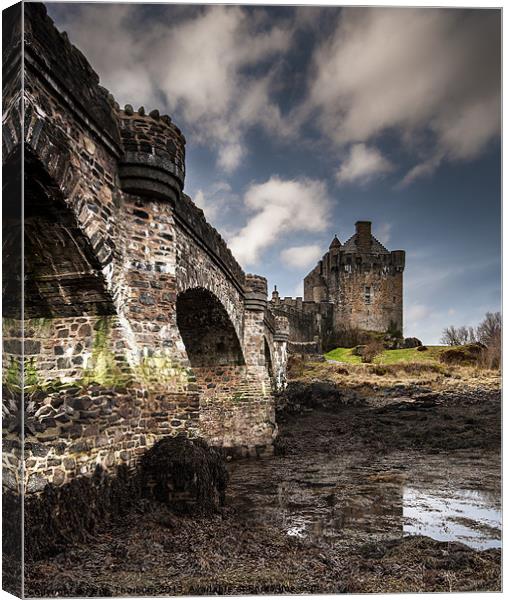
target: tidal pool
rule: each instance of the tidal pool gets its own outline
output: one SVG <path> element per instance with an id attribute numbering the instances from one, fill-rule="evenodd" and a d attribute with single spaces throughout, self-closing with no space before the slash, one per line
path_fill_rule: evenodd
<path id="1" fill-rule="evenodd" d="M 475 454 L 461 451 L 448 454 L 426 455 L 394 453 L 380 457 L 359 455 L 327 455 L 277 457 L 256 461 L 239 461 L 230 465 L 231 482 L 228 491 L 228 501 L 248 522 L 269 522 L 281 528 L 289 535 L 307 539 L 316 543 L 350 546 L 383 539 L 392 539 L 410 535 L 424 535 L 439 541 L 460 542 L 479 550 L 501 546 L 500 458 L 497 454 L 479 452 Z"/>
<path id="2" fill-rule="evenodd" d="M 403 531 L 404 535 L 424 535 L 439 541 L 459 541 L 479 550 L 501 547 L 501 511 L 499 499 L 490 494 L 475 490 L 457 490 L 452 494 L 434 490 L 424 490 L 406 487 L 403 492 L 403 514 L 404 522 Z"/>

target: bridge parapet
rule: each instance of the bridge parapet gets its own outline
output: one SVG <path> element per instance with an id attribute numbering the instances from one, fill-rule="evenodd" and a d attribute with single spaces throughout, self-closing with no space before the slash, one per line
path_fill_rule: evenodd
<path id="1" fill-rule="evenodd" d="M 183 193 L 180 196 L 179 201 L 175 203 L 174 210 L 174 214 L 177 221 L 194 239 L 201 246 L 203 246 L 219 265 L 233 280 L 239 288 L 243 291 L 245 283 L 245 275 L 243 270 L 234 257 L 231 251 L 222 237 L 216 229 L 207 222 L 203 210 L 196 206 L 190 197 Z"/>

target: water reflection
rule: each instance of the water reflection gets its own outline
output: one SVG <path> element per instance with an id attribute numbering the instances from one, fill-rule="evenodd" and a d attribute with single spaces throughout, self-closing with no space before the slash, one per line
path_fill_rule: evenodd
<path id="1" fill-rule="evenodd" d="M 404 535 L 425 535 L 440 541 L 459 541 L 479 550 L 501 547 L 501 510 L 496 504 L 489 500 L 489 495 L 473 490 L 457 490 L 452 496 L 433 491 L 422 490 L 406 487 L 403 494 Z"/>
<path id="2" fill-rule="evenodd" d="M 481 478 L 480 463 L 467 459 L 422 457 L 408 466 L 393 457 L 370 462 L 350 464 L 342 458 L 323 455 L 311 467 L 304 461 L 281 457 L 260 461 L 238 462 L 231 466 L 230 501 L 247 520 L 270 523 L 283 529 L 288 535 L 318 541 L 350 546 L 369 541 L 412 535 L 425 535 L 440 541 L 458 541 L 477 549 L 501 547 L 501 517 L 500 494 L 492 485 L 498 466 L 490 464 L 494 476 L 488 485 Z M 464 489 L 458 484 L 465 481 L 475 489 Z"/>

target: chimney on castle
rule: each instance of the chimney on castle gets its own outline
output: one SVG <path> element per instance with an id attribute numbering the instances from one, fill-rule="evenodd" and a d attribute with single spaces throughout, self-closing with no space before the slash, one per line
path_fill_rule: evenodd
<path id="1" fill-rule="evenodd" d="M 371 232 L 371 221 L 357 221 L 355 225 L 356 229 L 356 244 L 360 252 L 369 252 L 371 248 L 372 241 Z"/>
<path id="2" fill-rule="evenodd" d="M 274 285 L 274 289 L 272 292 L 272 302 L 276 303 L 277 305 L 280 301 L 279 292 L 278 293 L 277 287 L 278 286 Z"/>

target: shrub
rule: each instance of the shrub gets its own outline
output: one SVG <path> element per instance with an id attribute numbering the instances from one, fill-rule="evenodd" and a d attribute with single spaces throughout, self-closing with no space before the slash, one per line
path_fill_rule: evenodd
<path id="1" fill-rule="evenodd" d="M 290 354 L 288 358 L 287 367 L 287 376 L 290 378 L 296 378 L 300 377 L 304 374 L 305 368 L 305 361 L 302 356 L 292 355 Z"/>
<path id="2" fill-rule="evenodd" d="M 483 344 L 477 343 L 472 344 L 468 344 L 444 350 L 440 355 L 440 361 L 447 364 L 470 365 L 478 364 L 484 351 L 486 348 Z"/>
<path id="3" fill-rule="evenodd" d="M 380 340 L 372 339 L 369 343 L 364 346 L 361 356 L 362 362 L 367 363 L 371 363 L 376 356 L 381 353 L 384 349 L 384 345 Z"/>
<path id="4" fill-rule="evenodd" d="M 417 351 L 422 352 L 427 351 L 429 347 L 422 345 L 416 348 Z"/>
<path id="5" fill-rule="evenodd" d="M 501 346 L 496 344 L 485 347 L 479 357 L 478 364 L 481 367 L 487 369 L 499 369 L 501 364 Z"/>
<path id="6" fill-rule="evenodd" d="M 335 372 L 336 374 L 345 375 L 349 375 L 349 370 L 346 368 L 342 366 L 335 368 Z"/>

